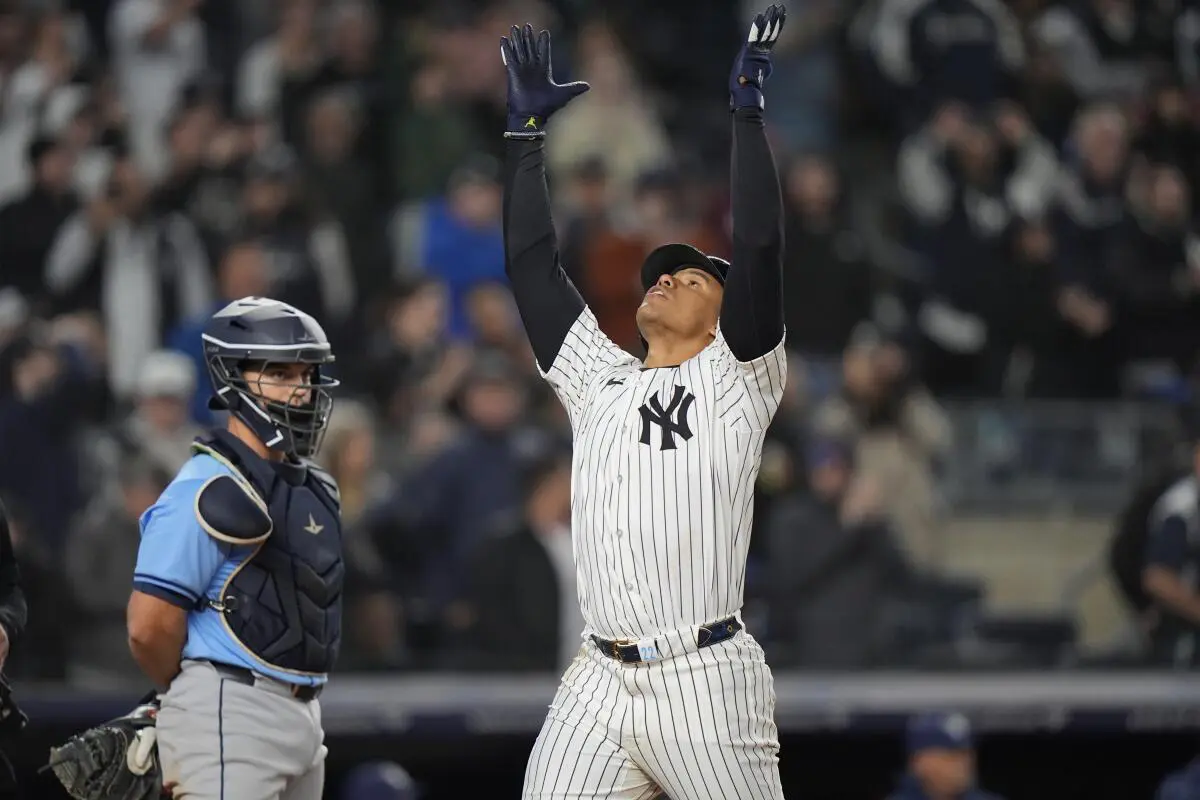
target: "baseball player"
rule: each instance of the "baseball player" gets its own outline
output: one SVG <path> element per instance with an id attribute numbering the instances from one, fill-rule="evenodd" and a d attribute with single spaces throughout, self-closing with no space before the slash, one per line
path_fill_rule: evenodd
<path id="1" fill-rule="evenodd" d="M 213 316 L 202 335 L 207 366 L 215 391 L 212 406 L 229 412 L 229 425 L 195 441 L 193 456 L 140 521 L 142 535 L 128 610 L 129 641 L 134 658 L 162 692 L 155 727 L 163 781 L 175 785 L 175 797 L 200 800 L 319 800 L 323 793 L 325 748 L 317 699 L 339 652 L 343 566 L 339 495 L 333 480 L 307 460 L 318 450 L 330 416 L 336 382 L 326 371 L 335 358 L 323 329 L 311 316 L 287 304 L 264 298 L 246 298 L 229 304 Z"/>
<path id="2" fill-rule="evenodd" d="M 652 252 L 641 269 L 645 295 L 636 319 L 648 353 L 641 363 L 607 339 L 560 265 L 544 170 L 543 129 L 549 116 L 588 88 L 585 83 L 557 84 L 552 77 L 549 33 L 516 28 L 500 43 L 509 85 L 504 223 L 507 273 L 540 370 L 567 410 L 573 430 L 572 531 L 586 641 L 562 680 L 526 768 L 524 798 L 652 798 L 663 792 L 678 800 L 781 798 L 772 677 L 759 644 L 745 631 L 740 614 L 755 482 L 765 433 L 784 391 L 786 362 L 783 347 L 781 194 L 774 160 L 764 132 L 762 86 L 770 71 L 770 51 L 784 24 L 784 8 L 774 5 L 756 18 L 731 73 L 734 242 L 732 265 L 684 244 L 669 244 Z"/>

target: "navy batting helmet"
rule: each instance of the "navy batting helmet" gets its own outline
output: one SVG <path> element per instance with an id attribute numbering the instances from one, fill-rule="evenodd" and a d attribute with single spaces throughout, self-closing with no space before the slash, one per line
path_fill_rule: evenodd
<path id="1" fill-rule="evenodd" d="M 321 369 L 335 361 L 326 333 L 313 317 L 285 303 L 268 298 L 248 297 L 231 303 L 212 316 L 202 335 L 205 360 L 215 393 L 209 405 L 215 410 L 227 410 L 251 429 L 267 447 L 297 457 L 309 457 L 317 453 L 329 420 L 334 400 L 330 391 L 338 382 Z M 243 374 L 247 368 L 261 370 L 265 364 L 312 364 L 313 372 L 309 382 L 293 385 L 293 392 L 307 392 L 307 398 L 302 403 L 282 402 L 264 397 L 251 387 Z"/>

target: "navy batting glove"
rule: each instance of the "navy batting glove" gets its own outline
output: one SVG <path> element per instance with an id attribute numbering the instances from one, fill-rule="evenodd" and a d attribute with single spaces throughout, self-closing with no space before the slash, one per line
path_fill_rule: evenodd
<path id="1" fill-rule="evenodd" d="M 591 87 L 585 82 L 556 84 L 552 75 L 550 34 L 544 30 L 535 39 L 532 25 L 526 24 L 523 28 L 511 27 L 511 37 L 501 37 L 501 55 L 507 71 L 507 130 L 504 137 L 515 139 L 536 139 L 545 137 L 545 124 L 552 114 Z"/>
<path id="2" fill-rule="evenodd" d="M 730 110 L 751 107 L 763 109 L 765 104 L 762 92 L 762 87 L 772 71 L 770 55 L 786 20 L 786 8 L 781 4 L 775 4 L 756 16 L 750 28 L 748 39 L 735 60 L 730 79 Z"/>

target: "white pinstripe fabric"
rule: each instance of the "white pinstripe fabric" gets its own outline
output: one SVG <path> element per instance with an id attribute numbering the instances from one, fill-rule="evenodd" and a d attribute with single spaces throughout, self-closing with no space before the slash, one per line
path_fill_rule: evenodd
<path id="1" fill-rule="evenodd" d="M 772 676 L 757 642 L 743 631 L 732 639 L 682 657 L 644 664 L 623 664 L 602 656 L 596 648 L 585 646 L 565 674 L 528 762 L 522 800 L 648 800 L 664 793 L 674 800 L 783 800 L 778 771 L 778 732 L 773 720 L 775 704 Z"/>
<path id="2" fill-rule="evenodd" d="M 765 434 L 782 397 L 787 372 L 783 344 L 750 363 L 737 362 L 721 335 L 697 356 L 674 368 L 647 369 L 604 336 L 590 310 L 585 309 L 572 327 L 546 378 L 568 411 L 573 430 L 572 538 L 586 638 L 593 633 L 607 639 L 654 640 L 664 658 L 649 663 L 621 665 L 587 643 L 566 673 L 528 764 L 523 797 L 527 800 L 648 799 L 664 792 L 676 800 L 783 798 L 778 776 L 773 683 L 760 647 L 747 632 L 703 650 L 695 648 L 695 626 L 740 614 L 753 512 L 753 497 Z"/>
<path id="3" fill-rule="evenodd" d="M 600 330 L 590 310 L 585 310 L 575 323 L 546 377 L 568 410 L 574 435 L 572 528 L 581 607 L 590 632 L 609 639 L 634 639 L 725 618 L 740 610 L 753 511 L 753 491 L 759 468 L 764 434 L 781 400 L 787 371 L 783 343 L 761 358 L 743 365 L 736 360 L 720 335 L 706 350 L 678 367 L 642 370 L 638 361 L 614 345 Z M 673 435 L 675 449 L 662 449 L 663 430 L 644 421 L 639 408 L 653 399 L 667 409 L 678 386 L 695 398 L 686 411 L 691 438 Z"/>

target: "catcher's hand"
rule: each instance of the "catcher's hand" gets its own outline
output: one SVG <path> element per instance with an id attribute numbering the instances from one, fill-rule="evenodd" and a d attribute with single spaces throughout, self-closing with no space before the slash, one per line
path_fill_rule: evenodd
<path id="1" fill-rule="evenodd" d="M 751 107 L 764 108 L 762 88 L 772 71 L 770 56 L 786 20 L 786 8 L 781 4 L 774 4 L 756 16 L 750 28 L 748 39 L 735 60 L 730 79 L 731 109 Z"/>
<path id="2" fill-rule="evenodd" d="M 532 26 L 527 24 L 522 28 L 512 26 L 511 37 L 501 37 L 501 54 L 507 73 L 508 128 L 505 134 L 506 138 L 525 139 L 544 138 L 544 127 L 549 117 L 576 97 L 591 88 L 584 81 L 557 85 L 552 74 L 550 33 L 543 31 L 535 38 Z"/>
<path id="3" fill-rule="evenodd" d="M 157 701 L 141 705 L 129 714 L 88 730 L 72 738 L 62 746 L 51 749 L 49 768 L 74 800 L 156 800 L 163 796 L 163 782 L 157 754 L 155 721 L 158 708 Z"/>

